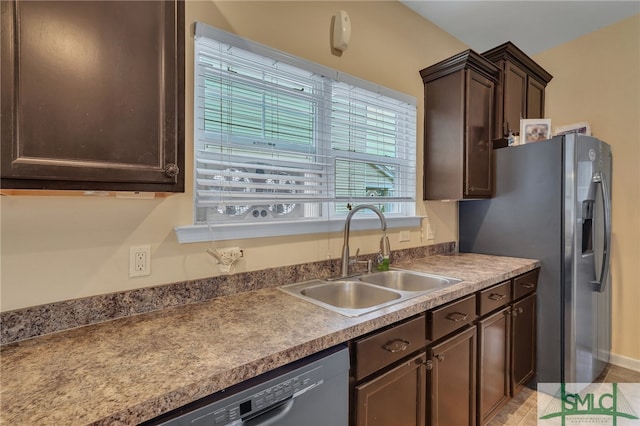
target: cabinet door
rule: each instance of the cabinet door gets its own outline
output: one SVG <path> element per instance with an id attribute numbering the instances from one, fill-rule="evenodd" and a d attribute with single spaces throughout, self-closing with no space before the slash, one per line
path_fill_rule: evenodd
<path id="1" fill-rule="evenodd" d="M 490 419 L 502 406 L 508 402 L 510 395 L 509 389 L 510 385 L 509 375 L 510 359 L 510 317 L 511 307 L 507 307 L 478 322 L 478 352 L 479 356 L 478 363 L 478 419 L 484 423 Z"/>
<path id="2" fill-rule="evenodd" d="M 536 365 L 536 293 L 534 293 L 513 304 L 512 313 L 512 373 L 511 386 L 512 396 L 515 396 L 527 383 L 535 375 Z"/>
<path id="3" fill-rule="evenodd" d="M 356 426 L 423 426 L 425 422 L 425 409 L 426 397 L 424 393 L 426 385 L 425 381 L 426 372 L 425 367 L 426 355 L 422 353 L 382 375 L 355 388 Z"/>
<path id="4" fill-rule="evenodd" d="M 427 354 L 428 362 L 432 367 L 429 376 L 429 407 L 428 407 L 430 426 L 472 426 L 476 424 L 476 326 L 472 327 L 453 336 L 439 344 L 429 348 Z"/>
<path id="5" fill-rule="evenodd" d="M 520 132 L 520 118 L 526 118 L 527 75 L 523 70 L 509 62 L 505 62 L 504 80 L 503 117 L 503 127 L 506 127 L 505 131 L 511 130 L 515 132 Z"/>
<path id="6" fill-rule="evenodd" d="M 526 118 L 544 118 L 544 98 L 545 86 L 530 76 L 527 82 L 527 107 Z"/>
<path id="7" fill-rule="evenodd" d="M 492 184 L 491 180 L 492 172 L 491 166 L 492 152 L 491 142 L 493 133 L 492 127 L 494 94 L 494 83 L 490 80 L 473 71 L 468 71 L 466 83 L 466 111 L 465 134 L 465 186 L 464 195 L 469 198 L 480 197 L 490 197 L 492 192 Z"/>
<path id="8" fill-rule="evenodd" d="M 464 142 L 465 70 L 460 70 L 425 84 L 424 89 L 425 121 L 424 156 L 424 163 L 423 182 L 424 186 L 423 199 L 430 200 L 461 198 L 463 194 L 464 181 L 463 176 Z"/>
<path id="9" fill-rule="evenodd" d="M 184 191 L 184 157 L 184 4 L 180 1 L 41 1 L 2 1 L 2 83 L 2 188 L 131 190 L 146 191 Z"/>

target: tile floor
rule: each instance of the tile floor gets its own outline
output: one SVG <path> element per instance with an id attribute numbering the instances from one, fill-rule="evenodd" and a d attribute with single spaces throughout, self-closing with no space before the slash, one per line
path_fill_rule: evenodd
<path id="1" fill-rule="evenodd" d="M 527 388 L 525 388 L 496 414 L 496 416 L 486 425 L 491 426 L 537 426 L 537 391 Z M 596 381 L 607 383 L 640 383 L 640 372 L 613 365 L 609 365 L 602 374 Z"/>

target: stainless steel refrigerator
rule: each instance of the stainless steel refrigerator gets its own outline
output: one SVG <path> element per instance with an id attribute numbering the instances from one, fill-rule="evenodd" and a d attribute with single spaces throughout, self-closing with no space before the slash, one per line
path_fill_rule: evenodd
<path id="1" fill-rule="evenodd" d="M 609 145 L 595 138 L 577 134 L 570 134 L 543 141 L 495 150 L 495 197 L 488 200 L 460 201 L 459 206 L 459 251 L 541 259 L 537 296 L 537 383 L 590 383 L 601 373 L 609 361 L 611 338 L 611 286 L 610 282 L 612 153 Z"/>

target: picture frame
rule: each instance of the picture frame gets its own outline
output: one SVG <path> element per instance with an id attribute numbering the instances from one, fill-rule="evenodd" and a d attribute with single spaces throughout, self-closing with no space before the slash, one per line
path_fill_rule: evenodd
<path id="1" fill-rule="evenodd" d="M 591 137 L 591 132 L 590 123 L 586 122 L 580 122 L 574 123 L 568 125 L 558 126 L 555 129 L 555 135 L 562 135 L 572 133 L 577 133 L 586 135 Z"/>
<path id="2" fill-rule="evenodd" d="M 520 144 L 531 143 L 548 139 L 552 137 L 551 126 L 551 119 L 522 119 L 520 122 Z"/>

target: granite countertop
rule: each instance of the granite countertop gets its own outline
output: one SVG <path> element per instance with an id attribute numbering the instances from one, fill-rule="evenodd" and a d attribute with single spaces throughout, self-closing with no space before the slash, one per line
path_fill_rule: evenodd
<path id="1" fill-rule="evenodd" d="M 349 318 L 286 294 L 274 287 L 218 298 L 208 302 L 186 305 L 61 332 L 3 346 L 1 354 L 0 425 L 31 425 L 136 424 L 252 377 L 447 302 L 531 270 L 540 265 L 537 260 L 470 254 L 452 254 L 431 256 L 394 266 L 459 278 L 463 281 L 450 287 L 356 318 Z"/>

